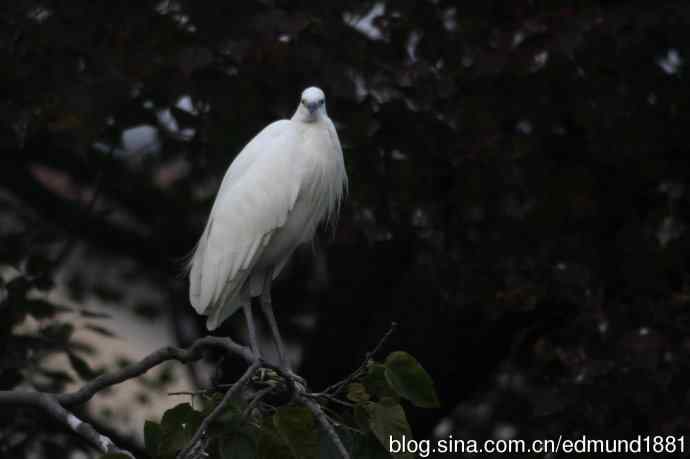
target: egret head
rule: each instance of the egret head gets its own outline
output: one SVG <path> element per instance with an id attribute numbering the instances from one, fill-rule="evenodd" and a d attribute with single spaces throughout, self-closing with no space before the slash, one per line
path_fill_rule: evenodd
<path id="1" fill-rule="evenodd" d="M 295 115 L 299 119 L 306 122 L 311 122 L 315 121 L 326 114 L 325 103 L 325 94 L 319 87 L 309 87 L 302 92 L 300 103 Z"/>

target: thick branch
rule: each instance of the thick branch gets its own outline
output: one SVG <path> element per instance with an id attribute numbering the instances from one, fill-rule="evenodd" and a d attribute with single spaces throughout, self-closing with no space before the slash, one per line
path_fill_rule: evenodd
<path id="1" fill-rule="evenodd" d="M 135 458 L 130 452 L 121 449 L 116 446 L 110 438 L 97 432 L 89 423 L 83 421 L 67 410 L 59 403 L 55 396 L 46 393 L 14 390 L 16 391 L 0 391 L 0 404 L 13 404 L 18 405 L 31 406 L 42 409 L 56 420 L 67 427 L 71 430 L 85 439 L 103 453 L 117 453 L 124 454 L 133 459 Z"/>
<path id="2" fill-rule="evenodd" d="M 317 402 L 301 394 L 298 398 L 300 402 L 308 408 L 334 443 L 336 447 L 343 459 L 350 459 L 349 453 L 342 442 L 335 429 Z"/>
<path id="3" fill-rule="evenodd" d="M 229 338 L 224 338 L 209 336 L 199 339 L 186 349 L 171 347 L 162 348 L 150 354 L 141 360 L 118 371 L 102 375 L 88 382 L 77 391 L 63 394 L 52 394 L 24 391 L 0 391 L 0 404 L 15 404 L 39 407 L 47 412 L 53 417 L 87 440 L 104 453 L 119 452 L 134 458 L 132 454 L 119 448 L 106 436 L 99 433 L 89 424 L 81 420 L 63 407 L 86 403 L 99 391 L 144 374 L 150 369 L 166 361 L 175 360 L 186 363 L 202 359 L 202 351 L 207 348 L 220 348 L 230 354 L 237 355 L 250 365 L 241 378 L 229 388 L 222 400 L 202 422 L 191 441 L 178 455 L 178 459 L 186 459 L 204 449 L 203 438 L 212 422 L 217 418 L 230 401 L 246 384 L 261 366 L 274 369 L 288 384 L 293 394 L 292 398 L 307 407 L 334 443 L 343 459 L 351 459 L 349 454 L 333 426 L 319 404 L 313 397 L 324 397 L 329 398 L 336 394 L 366 368 L 368 361 L 380 348 L 397 326 L 394 322 L 390 329 L 371 352 L 367 353 L 365 360 L 359 368 L 348 377 L 319 394 L 307 393 L 305 385 L 298 381 L 298 377 L 263 361 L 248 348 L 237 343 Z"/>
<path id="4" fill-rule="evenodd" d="M 158 350 L 147 356 L 140 361 L 115 372 L 102 375 L 90 381 L 75 392 L 62 394 L 52 394 L 19 390 L 5 391 L 0 391 L 0 405 L 5 404 L 32 406 L 42 409 L 48 413 L 54 418 L 88 441 L 104 453 L 119 452 L 134 458 L 132 454 L 118 448 L 108 437 L 97 432 L 90 424 L 83 421 L 63 407 L 67 406 L 87 403 L 95 394 L 104 389 L 144 374 L 150 369 L 166 361 L 175 360 L 182 362 L 188 362 L 200 360 L 202 356 L 202 351 L 206 348 L 220 348 L 231 354 L 237 355 L 253 365 L 254 370 L 258 364 L 250 350 L 228 338 L 208 336 L 195 341 L 189 348 L 183 349 L 171 347 L 166 347 Z"/>
<path id="5" fill-rule="evenodd" d="M 57 395 L 56 398 L 61 404 L 66 406 L 85 403 L 101 390 L 139 376 L 145 373 L 150 369 L 166 361 L 175 360 L 182 362 L 188 362 L 200 360 L 202 356 L 202 350 L 206 348 L 220 348 L 239 356 L 249 363 L 254 363 L 254 357 L 250 350 L 230 339 L 211 336 L 198 339 L 192 346 L 185 349 L 166 347 L 158 350 L 147 356 L 140 361 L 115 372 L 102 375 L 90 381 L 75 392 Z"/>

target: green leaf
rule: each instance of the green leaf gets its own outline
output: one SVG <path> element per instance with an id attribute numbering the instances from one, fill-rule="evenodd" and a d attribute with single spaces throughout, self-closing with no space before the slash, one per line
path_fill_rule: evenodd
<path id="1" fill-rule="evenodd" d="M 231 424 L 237 427 L 242 419 L 243 412 L 243 408 L 238 403 L 232 402 L 228 402 L 219 415 L 216 421 L 226 424 Z"/>
<path id="2" fill-rule="evenodd" d="M 84 380 L 89 380 L 95 378 L 99 373 L 91 368 L 89 364 L 85 360 L 74 353 L 70 352 L 67 355 L 71 365 L 78 375 Z"/>
<path id="3" fill-rule="evenodd" d="M 390 439 L 397 440 L 403 442 L 412 438 L 411 431 L 402 406 L 393 399 L 385 398 L 380 403 L 368 402 L 366 409 L 370 416 L 370 428 L 383 447 L 388 451 Z M 413 454 L 396 454 L 396 457 L 407 458 L 414 458 Z"/>
<path id="4" fill-rule="evenodd" d="M 244 433 L 236 432 L 224 437 L 223 437 L 219 443 L 219 455 L 221 459 L 254 459 L 257 455 L 257 445 L 252 437 Z"/>
<path id="5" fill-rule="evenodd" d="M 146 419 L 144 427 L 144 434 L 145 448 L 148 454 L 152 457 L 157 457 L 159 452 L 162 435 L 162 427 L 160 424 L 147 420 Z"/>
<path id="6" fill-rule="evenodd" d="M 318 438 L 318 433 L 315 426 L 315 422 L 311 411 L 304 407 L 281 407 L 274 415 L 274 424 L 277 430 L 286 441 L 295 459 L 314 459 L 318 458 L 319 443 Z"/>
<path id="7" fill-rule="evenodd" d="M 274 425 L 273 417 L 265 417 L 260 430 L 257 446 L 257 459 L 293 459 L 290 449 L 283 438 L 277 431 Z"/>
<path id="8" fill-rule="evenodd" d="M 165 456 L 173 454 L 187 445 L 190 441 L 203 420 L 203 414 L 199 411 L 194 410 L 189 403 L 184 403 L 176 406 L 171 409 L 167 410 L 164 414 L 161 422 L 162 430 L 159 454 Z"/>
<path id="9" fill-rule="evenodd" d="M 209 433 L 212 435 L 220 435 L 241 429 L 243 421 L 243 412 L 245 403 L 240 400 L 234 400 L 227 403 L 219 415 L 209 427 Z M 205 401 L 202 412 L 204 416 L 208 416 L 223 398 L 223 394 L 213 394 L 210 400 Z"/>
<path id="10" fill-rule="evenodd" d="M 398 396 L 397 392 L 391 387 L 385 375 L 386 367 L 381 364 L 370 364 L 367 370 L 367 373 L 362 380 L 362 381 L 365 386 L 368 393 L 369 394 L 379 400 L 385 397 L 390 397 L 397 398 Z"/>
<path id="11" fill-rule="evenodd" d="M 431 377 L 417 361 L 414 357 L 407 353 L 402 351 L 392 352 L 386 359 L 385 364 L 385 377 L 392 388 L 401 396 L 407 399 L 416 406 L 426 408 L 434 408 L 440 405 Z"/>
<path id="12" fill-rule="evenodd" d="M 364 401 L 368 401 L 370 398 L 365 386 L 361 383 L 354 382 L 348 385 L 347 388 L 347 393 L 346 397 L 350 400 L 356 403 Z"/>
<path id="13" fill-rule="evenodd" d="M 373 404 L 370 402 L 364 402 L 360 403 L 357 403 L 354 408 L 353 413 L 355 421 L 358 427 L 365 432 L 370 431 L 369 422 L 372 412 L 371 414 L 370 408 Z"/>
<path id="14" fill-rule="evenodd" d="M 208 416 L 222 400 L 225 394 L 219 392 L 215 392 L 209 396 L 211 397 L 202 398 L 202 413 L 206 416 Z M 227 405 L 231 406 L 232 402 Z"/>
<path id="15" fill-rule="evenodd" d="M 164 430 L 171 428 L 175 428 L 186 424 L 195 423 L 203 419 L 203 415 L 200 411 L 194 410 L 192 406 L 188 403 L 181 403 L 170 409 L 165 412 L 162 418 L 161 424 Z"/>

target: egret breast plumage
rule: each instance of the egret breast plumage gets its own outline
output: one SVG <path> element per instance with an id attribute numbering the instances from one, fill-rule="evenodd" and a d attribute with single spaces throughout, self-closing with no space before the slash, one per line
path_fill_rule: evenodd
<path id="1" fill-rule="evenodd" d="M 347 177 L 341 147 L 336 130 L 325 109 L 325 95 L 318 87 L 304 89 L 300 103 L 292 118 L 271 123 L 252 139 L 233 160 L 223 179 L 202 235 L 190 260 L 190 302 L 198 313 L 207 316 L 207 328 L 213 330 L 240 308 L 244 308 L 250 328 L 250 335 L 254 334 L 250 308 L 252 297 L 260 297 L 279 348 L 279 355 L 283 354 L 281 341 L 274 322 L 270 296 L 271 281 L 277 277 L 296 248 L 312 239 L 320 223 L 335 219 L 342 198 L 347 188 Z"/>

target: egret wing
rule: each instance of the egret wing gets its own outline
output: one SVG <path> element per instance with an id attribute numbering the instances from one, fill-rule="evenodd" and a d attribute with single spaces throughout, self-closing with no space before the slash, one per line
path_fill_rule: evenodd
<path id="1" fill-rule="evenodd" d="M 190 300 L 197 312 L 209 315 L 209 328 L 214 328 L 243 304 L 243 299 L 235 300 L 252 268 L 256 263 L 274 231 L 283 226 L 296 201 L 300 187 L 300 176 L 295 172 L 294 151 L 298 142 L 297 133 L 288 120 L 271 124 L 252 140 L 238 156 L 228 170 L 221 186 L 206 227 L 191 262 L 190 285 Z M 211 325 L 211 317 L 216 318 Z"/>
<path id="2" fill-rule="evenodd" d="M 256 159 L 262 155 L 273 142 L 279 142 L 286 137 L 290 130 L 295 128 L 289 120 L 279 120 L 268 125 L 253 138 L 240 152 L 232 162 L 225 175 L 221 183 L 216 200 L 230 188 L 245 172 L 253 163 Z"/>

